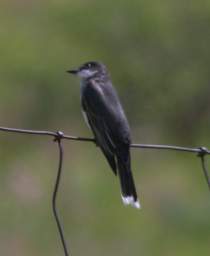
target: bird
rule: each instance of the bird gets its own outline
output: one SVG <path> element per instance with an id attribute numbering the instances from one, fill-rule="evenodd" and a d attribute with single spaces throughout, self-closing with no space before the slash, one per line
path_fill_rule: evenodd
<path id="1" fill-rule="evenodd" d="M 122 200 L 125 205 L 130 205 L 136 208 L 140 208 L 140 202 L 139 202 L 131 169 L 131 159 L 130 152 L 131 136 L 129 124 L 122 106 L 120 102 L 119 97 L 113 85 L 108 71 L 106 67 L 103 63 L 96 61 L 89 61 L 74 69 L 68 70 L 67 72 L 80 78 L 81 105 L 82 111 L 85 121 L 90 129 L 92 130 L 97 146 L 99 146 L 110 166 L 114 174 L 119 177 L 121 189 L 121 194 Z"/>

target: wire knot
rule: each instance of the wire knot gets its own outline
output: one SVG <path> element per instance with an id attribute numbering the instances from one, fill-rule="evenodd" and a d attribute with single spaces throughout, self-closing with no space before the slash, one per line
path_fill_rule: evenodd
<path id="1" fill-rule="evenodd" d="M 199 149 L 198 147 L 199 151 L 197 155 L 199 157 L 204 157 L 207 153 L 208 155 L 208 149 L 205 147 L 199 147 Z"/>
<path id="2" fill-rule="evenodd" d="M 57 131 L 54 137 L 54 141 L 56 142 L 60 142 L 63 137 L 64 137 L 64 133 L 61 131 Z"/>

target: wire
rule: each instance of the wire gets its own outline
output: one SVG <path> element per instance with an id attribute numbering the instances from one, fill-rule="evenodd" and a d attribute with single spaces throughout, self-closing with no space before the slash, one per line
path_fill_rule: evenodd
<path id="1" fill-rule="evenodd" d="M 64 251 L 65 256 L 69 256 L 69 255 L 65 239 L 63 229 L 60 222 L 58 214 L 56 204 L 57 200 L 57 195 L 61 178 L 63 162 L 63 156 L 64 152 L 62 143 L 62 139 L 63 133 L 61 132 L 57 132 L 57 135 L 54 140 L 58 144 L 59 156 L 58 168 L 57 175 L 54 188 L 52 200 L 52 204 L 53 212 L 56 222 L 61 240 Z"/>
<path id="2" fill-rule="evenodd" d="M 54 187 L 52 198 L 52 204 L 53 212 L 57 226 L 60 237 L 62 244 L 65 256 L 69 256 L 68 248 L 66 243 L 62 226 L 59 217 L 57 209 L 57 196 L 61 177 L 63 165 L 64 151 L 62 143 L 62 139 L 70 140 L 88 142 L 96 143 L 95 139 L 91 138 L 82 137 L 67 135 L 60 131 L 56 132 L 48 131 L 33 130 L 4 127 L 0 127 L 0 131 L 7 132 L 32 135 L 53 137 L 55 142 L 57 142 L 59 153 L 59 158 L 57 175 Z M 202 169 L 210 191 L 210 179 L 206 165 L 205 156 L 210 154 L 210 150 L 204 147 L 193 148 L 176 146 L 172 145 L 166 145 L 144 144 L 131 144 L 130 147 L 133 148 L 149 149 L 160 150 L 168 150 L 184 152 L 193 153 L 200 157 Z"/>

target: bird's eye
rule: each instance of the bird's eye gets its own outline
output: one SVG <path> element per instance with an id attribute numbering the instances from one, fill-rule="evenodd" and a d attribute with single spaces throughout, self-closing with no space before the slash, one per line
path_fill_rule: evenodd
<path id="1" fill-rule="evenodd" d="M 88 63 L 88 68 L 91 68 L 92 67 L 91 63 Z"/>

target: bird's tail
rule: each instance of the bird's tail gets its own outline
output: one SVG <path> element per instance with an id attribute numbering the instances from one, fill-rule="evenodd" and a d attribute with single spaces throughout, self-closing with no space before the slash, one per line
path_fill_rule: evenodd
<path id="1" fill-rule="evenodd" d="M 136 208 L 140 208 L 141 207 L 138 199 L 134 182 L 133 176 L 131 171 L 130 160 L 130 156 L 128 152 L 125 159 L 125 155 L 123 156 L 117 157 L 118 168 L 118 172 L 121 186 L 122 196 L 123 203 L 126 205 L 130 205 Z"/>

